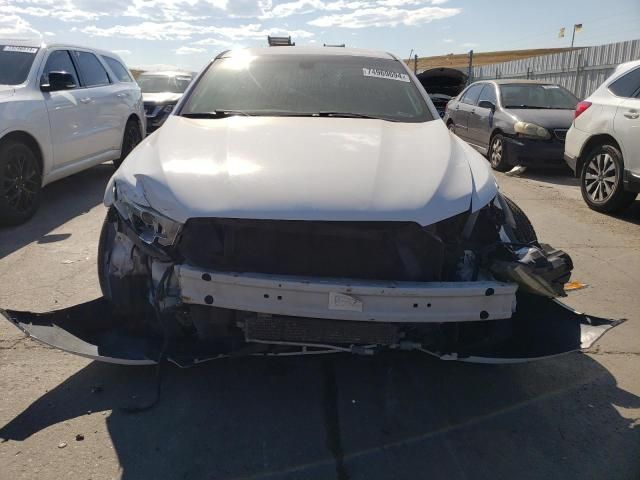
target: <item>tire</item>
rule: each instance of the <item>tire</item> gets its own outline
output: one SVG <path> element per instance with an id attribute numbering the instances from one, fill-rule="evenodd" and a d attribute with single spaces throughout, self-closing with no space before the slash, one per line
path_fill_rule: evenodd
<path id="1" fill-rule="evenodd" d="M 142 140 L 142 136 L 140 128 L 136 120 L 130 119 L 126 125 L 122 143 L 121 155 L 119 159 L 113 161 L 117 170 L 120 166 L 129 154 Z"/>
<path id="2" fill-rule="evenodd" d="M 13 140 L 6 140 L 0 144 L 0 224 L 7 225 L 17 225 L 25 222 L 33 216 L 37 210 L 41 199 L 42 179 L 42 174 L 39 160 L 37 155 L 29 146 L 22 142 Z"/>
<path id="3" fill-rule="evenodd" d="M 516 225 L 515 232 L 518 242 L 525 243 L 530 243 L 538 241 L 537 235 L 533 226 L 529 219 L 522 209 L 517 204 L 507 197 L 503 196 L 504 200 L 511 211 Z"/>
<path id="4" fill-rule="evenodd" d="M 115 226 L 111 219 L 113 214 L 112 210 L 110 208 L 103 222 L 99 238 L 97 261 L 99 283 L 103 296 L 111 301 L 111 293 L 108 276 L 108 264 L 110 257 L 110 251 L 114 241 L 116 233 Z"/>
<path id="5" fill-rule="evenodd" d="M 502 134 L 497 133 L 492 136 L 490 142 L 487 157 L 493 169 L 497 171 L 504 172 L 510 169 L 511 166 L 508 161 L 506 152 L 504 148 L 504 138 Z"/>
<path id="6" fill-rule="evenodd" d="M 455 125 L 453 121 L 450 121 L 447 125 L 448 130 L 452 133 L 455 134 Z"/>
<path id="7" fill-rule="evenodd" d="M 112 208 L 108 211 L 103 223 L 99 239 L 97 261 L 99 283 L 103 296 L 112 303 L 116 312 L 128 315 L 143 313 L 148 307 L 147 295 L 149 286 L 145 275 L 132 275 L 121 277 L 109 276 L 109 263 L 117 232 L 115 218 L 116 213 Z"/>
<path id="8" fill-rule="evenodd" d="M 622 154 L 618 148 L 609 144 L 602 144 L 589 151 L 583 164 L 580 174 L 580 185 L 583 198 L 589 208 L 602 213 L 611 213 L 620 211 L 627 207 L 635 200 L 637 193 L 625 191 L 623 182 L 624 164 Z"/>

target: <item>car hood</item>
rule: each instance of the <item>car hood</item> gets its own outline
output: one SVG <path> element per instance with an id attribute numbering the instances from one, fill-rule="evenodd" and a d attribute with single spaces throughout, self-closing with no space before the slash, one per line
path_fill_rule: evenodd
<path id="1" fill-rule="evenodd" d="M 112 178 L 105 196 L 107 207 L 113 203 L 113 182 L 134 202 L 149 206 L 180 223 L 194 217 L 218 217 L 286 220 L 367 221 L 411 221 L 427 225 L 466 211 L 481 208 L 497 194 L 497 185 L 486 160 L 465 143 L 450 133 L 440 120 L 423 123 L 402 123 L 368 119 L 277 117 L 235 117 L 207 120 L 170 116 L 164 127 L 143 141 L 127 158 Z"/>
<path id="2" fill-rule="evenodd" d="M 142 93 L 143 101 L 147 103 L 163 104 L 172 103 L 176 103 L 182 97 L 182 93 L 164 92 L 158 93 Z"/>
<path id="3" fill-rule="evenodd" d="M 556 109 L 558 110 L 534 109 L 509 109 L 508 111 L 519 120 L 536 124 L 545 128 L 569 128 L 573 122 L 574 116 L 574 110 Z"/>

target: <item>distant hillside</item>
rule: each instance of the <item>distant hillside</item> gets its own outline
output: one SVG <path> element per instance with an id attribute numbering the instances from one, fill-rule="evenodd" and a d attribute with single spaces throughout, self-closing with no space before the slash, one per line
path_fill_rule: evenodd
<path id="1" fill-rule="evenodd" d="M 474 52 L 473 62 L 474 66 L 478 66 L 515 60 L 542 55 L 557 53 L 570 50 L 569 48 L 548 48 L 546 49 L 537 49 L 519 50 L 488 52 Z M 418 58 L 418 71 L 424 70 L 432 68 L 445 67 L 460 68 L 468 66 L 469 61 L 467 52 L 463 54 L 452 54 L 437 56 Z M 406 60 L 407 64 L 413 67 L 413 60 Z"/>

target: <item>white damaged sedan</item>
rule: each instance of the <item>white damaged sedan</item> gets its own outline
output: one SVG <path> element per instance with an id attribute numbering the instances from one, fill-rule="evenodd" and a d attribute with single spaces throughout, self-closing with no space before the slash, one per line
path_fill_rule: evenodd
<path id="1" fill-rule="evenodd" d="M 166 357 L 183 366 L 222 356 L 250 354 L 284 355 L 335 352 L 371 354 L 384 350 L 420 350 L 443 358 L 473 361 L 520 361 L 585 348 L 616 322 L 576 313 L 552 299 L 562 296 L 573 266 L 568 254 L 539 243 L 527 217 L 513 202 L 501 195 L 487 161 L 447 129 L 420 84 L 402 61 L 387 53 L 339 48 L 280 47 L 225 52 L 212 61 L 189 88 L 163 128 L 143 141 L 128 157 L 109 182 L 104 200 L 109 209 L 100 238 L 98 271 L 104 298 L 40 317 L 26 312 L 6 312 L 8 318 L 33 336 L 68 351 L 117 363 L 152 363 Z"/>

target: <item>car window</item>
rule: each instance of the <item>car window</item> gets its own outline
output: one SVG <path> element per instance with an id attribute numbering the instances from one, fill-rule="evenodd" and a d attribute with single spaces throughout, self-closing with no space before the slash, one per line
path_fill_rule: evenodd
<path id="1" fill-rule="evenodd" d="M 640 67 L 637 67 L 611 83 L 608 88 L 615 95 L 621 97 L 632 97 L 640 88 Z"/>
<path id="2" fill-rule="evenodd" d="M 191 81 L 191 77 L 181 75 L 177 76 L 163 75 L 143 74 L 138 77 L 137 81 L 143 93 L 163 93 L 167 92 L 174 93 L 183 93 L 186 89 Z"/>
<path id="3" fill-rule="evenodd" d="M 572 93 L 559 85 L 553 84 L 548 84 L 524 83 L 522 84 L 505 84 L 500 86 L 502 104 L 504 108 L 523 109 L 561 109 L 574 110 L 579 100 Z"/>
<path id="4" fill-rule="evenodd" d="M 470 86 L 468 90 L 466 91 L 461 99 L 461 102 L 467 104 L 475 105 L 481 91 L 485 84 L 476 84 L 471 86 Z"/>
<path id="5" fill-rule="evenodd" d="M 194 115 L 227 110 L 241 111 L 257 115 L 285 115 L 316 116 L 339 113 L 374 117 L 392 121 L 409 122 L 424 122 L 434 119 L 426 102 L 400 62 L 392 59 L 354 56 L 288 54 L 284 55 L 244 56 L 230 56 L 215 61 L 200 79 L 192 91 L 181 113 Z"/>
<path id="6" fill-rule="evenodd" d="M 73 53 L 79 69 L 83 87 L 91 87 L 105 85 L 110 83 L 108 75 L 106 71 L 95 55 L 91 53 L 79 51 L 74 51 Z"/>
<path id="7" fill-rule="evenodd" d="M 478 104 L 482 101 L 488 101 L 495 105 L 497 104 L 497 100 L 495 92 L 495 87 L 491 84 L 486 84 L 482 90 L 478 99 Z"/>
<path id="8" fill-rule="evenodd" d="M 26 80 L 38 49 L 34 47 L 26 47 L 11 45 L 0 45 L 0 85 L 17 85 L 22 83 Z"/>
<path id="9" fill-rule="evenodd" d="M 49 72 L 65 72 L 73 76 L 74 82 L 77 86 L 79 83 L 76 69 L 67 50 L 55 50 L 50 53 L 45 65 L 42 77 L 42 83 L 47 84 L 49 83 Z"/>
<path id="10" fill-rule="evenodd" d="M 120 82 L 125 82 L 129 83 L 134 81 L 130 75 L 126 67 L 117 60 L 113 58 L 105 56 L 102 56 L 103 60 L 104 60 Z"/>

